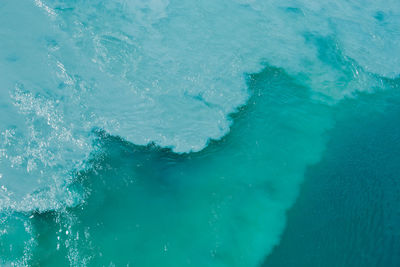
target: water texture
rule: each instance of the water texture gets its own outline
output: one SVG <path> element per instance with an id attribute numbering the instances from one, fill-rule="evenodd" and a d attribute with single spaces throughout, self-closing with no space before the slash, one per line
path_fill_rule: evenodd
<path id="1" fill-rule="evenodd" d="M 337 124 L 330 134 L 330 140 L 320 163 L 308 169 L 298 200 L 289 213 L 287 226 L 280 243 L 266 260 L 264 266 L 398 266 L 400 262 L 400 210 L 399 204 L 400 194 L 400 99 L 399 90 L 389 90 L 373 96 L 367 95 L 360 96 L 357 101 L 351 100 L 347 101 L 342 105 L 353 108 L 353 113 L 343 113 L 341 106 L 337 113 Z M 398 79 L 393 85 L 398 89 L 400 84 Z"/>
<path id="2" fill-rule="evenodd" d="M 259 265 L 278 243 L 285 226 L 285 214 L 295 201 L 307 167 L 321 160 L 329 132 L 338 120 L 338 114 L 353 114 L 353 106 L 342 103 L 350 100 L 359 103 L 359 93 L 372 97 L 381 92 L 396 91 L 400 68 L 400 4 L 396 1 L 339 1 L 325 4 L 314 1 L 201 1 L 123 1 L 1 0 L 0 5 L 0 185 L 0 263 L 4 265 L 141 266 L 252 266 Z"/>

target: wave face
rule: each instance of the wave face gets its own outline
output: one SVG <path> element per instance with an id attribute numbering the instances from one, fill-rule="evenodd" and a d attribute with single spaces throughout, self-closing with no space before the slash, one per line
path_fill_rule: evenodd
<path id="1" fill-rule="evenodd" d="M 1 249 L 0 258 L 6 264 L 46 263 L 40 261 L 49 256 L 56 263 L 67 255 L 71 264 L 140 262 L 144 265 L 159 263 L 163 260 L 218 265 L 256 265 L 278 241 L 284 225 L 284 213 L 293 203 L 306 166 L 317 161 L 324 148 L 324 133 L 332 124 L 332 107 L 345 97 L 356 97 L 357 93 L 390 88 L 390 84 L 400 73 L 400 5 L 397 1 L 338 1 L 331 3 L 316 1 L 281 1 L 234 0 L 228 1 L 118 0 L 111 3 L 97 0 L 83 1 L 6 0 L 0 3 L 0 138 L 0 242 L 6 247 L 14 243 L 14 250 Z M 102 229 L 76 210 L 82 208 L 94 216 L 97 206 L 108 202 L 106 195 L 117 196 L 124 192 L 130 201 L 116 202 L 120 217 L 134 212 L 144 228 L 126 242 L 112 244 L 111 239 L 133 231 L 130 224 L 111 230 L 109 238 L 101 239 Z M 41 248 L 50 245 L 38 238 L 50 224 L 68 234 L 55 236 L 57 250 L 50 256 L 41 254 Z M 116 256 L 114 249 L 139 245 L 151 231 L 164 240 L 155 238 L 133 256 Z M 187 258 L 171 253 L 150 256 L 168 238 L 170 247 L 187 252 Z M 194 250 L 186 250 L 179 228 L 196 234 Z M 154 212 L 151 216 L 133 203 L 148 202 Z M 154 225 L 154 213 L 167 218 L 164 226 Z M 95 183 L 101 183 L 115 192 L 104 191 Z M 111 182 L 110 177 L 125 180 L 122 184 Z M 175 189 L 165 194 L 165 182 Z M 104 208 L 104 214 L 112 214 L 112 208 Z M 152 181 L 144 186 L 135 181 Z M 203 259 L 196 258 L 202 253 L 209 255 Z M 107 218 L 100 217 L 100 223 L 106 224 Z M 133 216 L 125 219 L 133 224 Z M 200 215 L 207 219 L 196 221 Z M 208 233 L 203 240 L 201 233 Z"/>

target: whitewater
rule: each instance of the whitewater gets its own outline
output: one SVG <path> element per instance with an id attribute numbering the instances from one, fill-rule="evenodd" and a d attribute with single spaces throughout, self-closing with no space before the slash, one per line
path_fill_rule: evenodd
<path id="1" fill-rule="evenodd" d="M 327 131 L 334 126 L 334 112 L 344 99 L 357 99 L 359 94 L 373 94 L 378 91 L 392 90 L 400 74 L 400 3 L 396 1 L 339 1 L 328 3 L 311 0 L 287 1 L 227 0 L 216 1 L 134 0 L 123 1 L 1 0 L 0 5 L 0 181 L 0 263 L 4 265 L 43 265 L 62 264 L 74 266 L 123 265 L 151 266 L 164 265 L 258 266 L 277 244 L 285 225 L 285 212 L 294 204 L 306 167 L 318 162 L 325 147 Z"/>

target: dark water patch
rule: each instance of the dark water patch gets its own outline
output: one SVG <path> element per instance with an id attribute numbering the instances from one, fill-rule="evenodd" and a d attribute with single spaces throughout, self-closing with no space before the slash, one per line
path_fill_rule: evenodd
<path id="1" fill-rule="evenodd" d="M 385 20 L 385 13 L 382 11 L 377 11 L 374 16 L 374 17 L 377 21 L 381 22 Z"/>
<path id="2" fill-rule="evenodd" d="M 288 223 L 280 244 L 267 259 L 263 266 L 267 267 L 282 266 L 327 266 L 400 266 L 400 106 L 399 79 L 382 81 L 392 90 L 361 96 L 356 100 L 349 100 L 338 106 L 336 127 L 331 133 L 331 138 L 321 162 L 309 168 L 298 200 L 288 214 Z M 342 112 L 351 108 L 353 113 Z"/>

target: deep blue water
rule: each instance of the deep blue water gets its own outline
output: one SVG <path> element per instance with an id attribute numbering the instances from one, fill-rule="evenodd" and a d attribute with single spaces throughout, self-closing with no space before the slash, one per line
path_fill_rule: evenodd
<path id="1" fill-rule="evenodd" d="M 353 106 L 353 113 L 344 115 L 339 113 L 338 122 L 333 130 L 329 132 L 329 141 L 321 162 L 308 168 L 299 198 L 288 214 L 288 223 L 280 243 L 266 261 L 264 266 L 379 266 L 400 266 L 400 98 L 397 84 L 394 92 L 378 94 L 375 99 L 365 96 L 359 99 L 363 104 L 355 104 L 354 100 L 345 104 Z"/>

